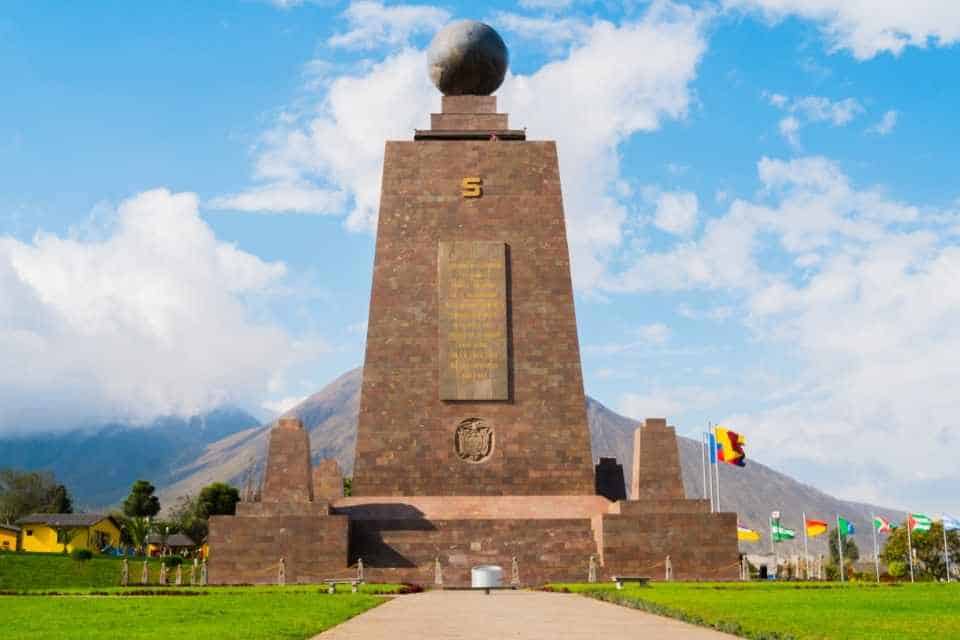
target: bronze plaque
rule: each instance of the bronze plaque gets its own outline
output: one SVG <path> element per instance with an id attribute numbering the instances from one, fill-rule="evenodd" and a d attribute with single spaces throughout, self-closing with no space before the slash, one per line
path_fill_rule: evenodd
<path id="1" fill-rule="evenodd" d="M 501 242 L 477 241 L 440 241 L 438 258 L 439 300 L 439 355 L 440 363 L 439 392 L 441 400 L 508 400 L 506 265 L 506 245 Z"/>

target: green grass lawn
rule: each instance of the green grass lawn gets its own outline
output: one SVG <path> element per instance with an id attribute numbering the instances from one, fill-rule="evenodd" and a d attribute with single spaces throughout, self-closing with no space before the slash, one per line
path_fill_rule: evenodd
<path id="1" fill-rule="evenodd" d="M 610 584 L 553 585 L 575 592 L 716 628 L 748 638 L 791 638 L 806 640 L 831 638 L 856 639 L 896 638 L 901 639 L 960 638 L 960 584 L 843 585 L 828 583 L 726 583 L 658 583 L 645 587 L 628 584 L 619 592 Z"/>
<path id="2" fill-rule="evenodd" d="M 124 640 L 153 639 L 173 634 L 177 637 L 256 640 L 263 639 L 306 639 L 383 602 L 383 598 L 365 593 L 328 595 L 316 587 L 288 587 L 200 589 L 182 588 L 181 593 L 199 594 L 178 596 L 85 596 L 77 592 L 63 596 L 0 596 L 3 638 L 62 638 L 100 640 L 121 633 Z"/>
<path id="3" fill-rule="evenodd" d="M 83 588 L 103 588 L 120 585 L 121 559 L 104 556 L 96 556 L 88 561 L 80 562 L 62 554 L 0 552 L 0 590 Z M 139 582 L 142 565 L 142 560 L 130 560 L 130 574 L 131 582 Z M 159 562 L 153 559 L 150 563 L 151 580 L 156 583 L 159 573 Z M 184 566 L 184 580 L 189 577 L 188 569 Z"/>

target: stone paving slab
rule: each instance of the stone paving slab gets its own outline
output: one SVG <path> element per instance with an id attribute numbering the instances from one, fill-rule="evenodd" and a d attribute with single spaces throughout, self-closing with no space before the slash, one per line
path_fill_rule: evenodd
<path id="1" fill-rule="evenodd" d="M 669 640 L 722 640 L 734 637 L 725 634 L 578 595 L 527 591 L 499 591 L 486 595 L 481 592 L 457 591 L 433 591 L 420 594 L 401 596 L 319 635 L 314 640 L 388 639 L 393 640 L 432 638 L 459 640 L 546 639 L 596 639 L 613 640 L 646 638 Z"/>

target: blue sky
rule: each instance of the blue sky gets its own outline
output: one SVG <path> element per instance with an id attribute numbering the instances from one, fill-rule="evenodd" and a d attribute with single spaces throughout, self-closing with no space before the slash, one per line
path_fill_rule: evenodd
<path id="1" fill-rule="evenodd" d="M 434 31 L 454 19 L 483 19 L 498 28 L 511 50 L 511 72 L 499 94 L 500 107 L 532 137 L 558 140 L 577 295 L 577 309 L 587 393 L 633 417 L 666 415 L 686 435 L 718 420 L 744 432 L 755 457 L 841 496 L 913 508 L 958 509 L 956 358 L 960 340 L 960 185 L 956 152 L 960 6 L 932 0 L 912 8 L 894 0 L 863 4 L 833 0 L 583 3 L 574 0 L 427 4 L 226 1 L 160 4 L 7 2 L 0 11 L 0 74 L 7 88 L 0 110 L 0 357 L 17 365 L 0 374 L 0 430 L 57 428 L 106 419 L 146 420 L 158 414 L 198 412 L 222 402 L 281 409 L 362 362 L 383 140 L 408 137 L 440 104 L 426 77 L 424 52 Z"/>

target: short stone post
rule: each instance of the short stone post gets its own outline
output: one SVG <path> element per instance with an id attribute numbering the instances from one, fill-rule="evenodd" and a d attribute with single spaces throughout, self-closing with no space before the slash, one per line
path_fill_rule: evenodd
<path id="1" fill-rule="evenodd" d="M 204 558 L 201 565 L 201 574 L 200 582 L 201 586 L 207 586 L 207 564 Z"/>
<path id="2" fill-rule="evenodd" d="M 358 558 L 357 567 L 357 581 L 361 583 L 364 582 L 364 566 L 362 558 Z"/>
<path id="3" fill-rule="evenodd" d="M 434 584 L 442 589 L 443 587 L 443 572 L 439 556 L 435 557 L 435 569 Z"/>
<path id="4" fill-rule="evenodd" d="M 196 574 L 198 566 L 198 559 L 194 558 L 191 566 L 190 573 L 190 585 L 195 587 L 196 583 Z"/>
<path id="5" fill-rule="evenodd" d="M 175 585 L 180 586 L 182 585 L 182 570 L 181 565 L 178 564 L 176 568 L 175 581 Z"/>
<path id="6" fill-rule="evenodd" d="M 140 584 L 144 585 L 148 584 L 149 580 L 149 574 L 148 561 L 144 559 L 141 575 L 141 579 Z"/>
<path id="7" fill-rule="evenodd" d="M 597 583 L 597 563 L 595 555 L 591 555 L 589 559 L 588 578 L 588 583 Z"/>
<path id="8" fill-rule="evenodd" d="M 279 561 L 278 570 L 278 585 L 286 585 L 286 571 L 285 560 L 282 556 Z"/>
<path id="9" fill-rule="evenodd" d="M 121 586 L 126 587 L 129 583 L 129 564 L 127 558 L 123 558 L 121 566 L 121 581 L 120 579 Z"/>
<path id="10" fill-rule="evenodd" d="M 511 586 L 516 588 L 520 586 L 519 567 L 518 559 L 515 555 L 513 558 L 512 556 L 511 579 Z"/>
<path id="11" fill-rule="evenodd" d="M 741 556 L 741 581 L 749 581 L 750 577 L 749 562 L 746 555 Z"/>
<path id="12" fill-rule="evenodd" d="M 671 558 L 668 554 L 665 559 L 665 581 L 673 581 L 673 570 Z"/>
<path id="13" fill-rule="evenodd" d="M 167 568 L 165 563 L 163 559 L 161 559 L 161 563 L 159 577 L 159 581 L 160 585 L 166 586 L 167 582 Z"/>

